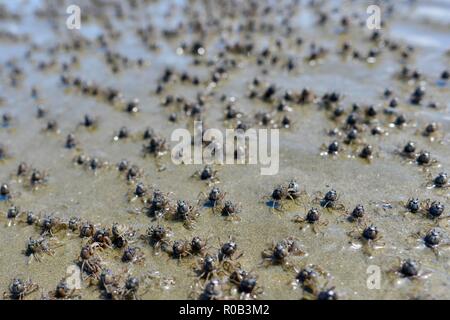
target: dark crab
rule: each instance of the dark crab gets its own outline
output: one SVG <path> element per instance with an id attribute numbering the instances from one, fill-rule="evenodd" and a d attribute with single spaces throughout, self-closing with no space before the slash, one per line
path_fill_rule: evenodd
<path id="1" fill-rule="evenodd" d="M 356 228 L 348 233 L 351 238 L 358 241 L 362 243 L 364 252 L 370 256 L 372 252 L 371 249 L 379 248 L 384 246 L 384 242 L 381 242 L 382 236 L 378 228 L 372 224 L 370 225 L 364 224 L 360 226 L 356 226 Z"/>
<path id="2" fill-rule="evenodd" d="M 371 161 L 373 158 L 374 153 L 373 146 L 368 144 L 361 149 L 361 150 L 358 155 L 359 157 L 368 161 Z"/>
<path id="3" fill-rule="evenodd" d="M 268 126 L 273 124 L 274 122 L 273 117 L 273 113 L 269 112 L 257 112 L 255 115 L 255 119 L 258 124 L 259 125 L 264 126 Z"/>
<path id="4" fill-rule="evenodd" d="M 405 145 L 401 150 L 396 152 L 397 153 L 401 156 L 407 159 L 415 159 L 417 154 L 417 150 L 415 142 L 411 141 L 410 141 L 405 144 Z"/>
<path id="5" fill-rule="evenodd" d="M 407 277 L 414 277 L 418 276 L 419 272 L 419 268 L 420 268 L 417 262 L 413 260 L 409 259 L 408 259 L 404 261 L 403 261 L 398 271 L 402 276 Z"/>
<path id="6" fill-rule="evenodd" d="M 21 216 L 22 216 L 23 212 L 20 211 L 19 207 L 13 205 L 9 207 L 6 212 L 6 218 L 8 219 L 7 226 L 9 226 L 14 225 Z M 20 220 L 19 221 L 20 223 Z"/>
<path id="7" fill-rule="evenodd" d="M 204 240 L 202 238 L 198 236 L 194 236 L 191 241 L 190 246 L 191 249 L 190 250 L 191 254 L 196 255 L 204 256 L 206 252 L 208 239 Z"/>
<path id="8" fill-rule="evenodd" d="M 172 218 L 175 220 L 183 221 L 183 225 L 188 229 L 192 229 L 194 227 L 196 220 L 199 215 L 199 207 L 195 205 L 191 205 L 186 201 L 182 200 L 178 200 L 177 203 L 176 207 L 172 208 L 170 213 L 171 213 Z"/>
<path id="9" fill-rule="evenodd" d="M 339 142 L 335 140 L 336 141 L 332 141 L 328 146 L 322 146 L 322 149 L 325 150 L 326 154 L 331 155 L 336 155 L 341 151 L 341 147 Z M 324 154 L 323 152 L 322 154 Z"/>
<path id="10" fill-rule="evenodd" d="M 338 202 L 339 200 L 339 196 L 336 190 L 332 189 L 331 189 L 323 195 L 321 192 L 317 192 L 315 197 L 313 201 L 313 203 L 317 203 L 321 205 L 324 208 L 340 211 L 345 211 L 345 207 L 344 204 Z"/>
<path id="11" fill-rule="evenodd" d="M 296 180 L 293 179 L 289 181 L 286 188 L 286 197 L 287 199 L 295 201 L 301 197 L 307 195 L 305 190 L 300 190 L 300 186 Z"/>
<path id="12" fill-rule="evenodd" d="M 143 173 L 143 170 L 141 169 L 136 165 L 132 165 L 131 167 L 127 168 L 123 168 L 123 164 L 124 165 L 122 162 L 122 166 L 123 170 L 121 171 L 125 171 L 125 174 L 127 181 L 134 181 L 139 178 L 142 177 Z M 120 170 L 120 167 L 119 168 Z"/>
<path id="13" fill-rule="evenodd" d="M 424 272 L 421 268 L 420 263 L 415 260 L 411 259 L 407 258 L 409 259 L 401 260 L 403 259 L 397 259 L 399 260 L 398 265 L 394 267 L 391 271 L 395 274 L 403 278 L 414 280 L 423 279 L 429 276 L 430 272 Z"/>
<path id="14" fill-rule="evenodd" d="M 218 255 L 219 262 L 221 262 L 225 260 L 236 260 L 243 256 L 243 252 L 238 252 L 238 246 L 235 240 L 232 236 L 229 236 L 229 237 L 228 241 L 224 243 L 220 243 L 220 247 L 218 251 Z"/>
<path id="15" fill-rule="evenodd" d="M 426 200 L 426 201 L 424 205 L 424 211 L 428 218 L 438 221 L 441 219 L 446 219 L 447 217 L 448 216 L 443 216 L 445 209 L 445 205 L 437 201 Z"/>
<path id="16" fill-rule="evenodd" d="M 291 118 L 286 115 L 284 115 L 280 122 L 280 125 L 278 125 L 282 128 L 288 129 L 292 126 L 292 122 Z"/>
<path id="17" fill-rule="evenodd" d="M 314 233 L 318 233 L 318 229 L 320 226 L 324 226 L 328 225 L 328 221 L 323 219 L 320 219 L 320 214 L 319 210 L 315 208 L 311 208 L 304 217 L 299 215 L 296 215 L 293 220 L 293 222 L 301 224 L 300 225 L 300 229 L 302 229 L 306 227 L 307 226 L 311 226 L 312 229 Z"/>
<path id="18" fill-rule="evenodd" d="M 206 165 L 203 169 L 195 172 L 192 176 L 193 177 L 199 178 L 200 180 L 205 181 L 210 185 L 215 184 L 220 182 L 219 177 L 218 179 L 217 173 L 218 171 L 213 169 L 213 167 L 209 165 Z"/>
<path id="19" fill-rule="evenodd" d="M 18 167 L 17 170 L 16 174 L 18 177 L 22 177 L 26 176 L 29 172 L 30 168 L 28 164 L 25 162 L 21 162 Z"/>
<path id="20" fill-rule="evenodd" d="M 58 245 L 53 241 L 47 240 L 46 238 L 42 237 L 41 237 L 37 239 L 32 239 L 31 236 L 27 242 L 26 247 L 26 248 L 23 252 L 26 256 L 30 258 L 28 262 L 31 262 L 31 259 L 35 259 L 36 261 L 40 262 L 43 255 L 46 254 L 52 256 L 54 255 L 54 248 Z"/>
<path id="21" fill-rule="evenodd" d="M 303 290 L 312 294 L 319 291 L 320 286 L 320 281 L 322 278 L 326 280 L 329 278 L 329 274 L 322 269 L 318 266 L 309 264 L 299 269 L 294 268 L 295 273 L 296 273 L 294 285 L 300 285 Z"/>
<path id="22" fill-rule="evenodd" d="M 234 105 L 231 104 L 226 107 L 225 116 L 225 120 L 235 119 L 237 118 L 241 118 L 243 114 L 238 110 L 236 109 Z"/>
<path id="23" fill-rule="evenodd" d="M 118 223 L 113 223 L 111 230 L 111 240 L 113 245 L 118 248 L 122 248 L 124 247 L 130 243 L 134 242 L 136 235 L 136 231 L 129 227 Z"/>
<path id="24" fill-rule="evenodd" d="M 48 175 L 46 172 L 37 170 L 38 169 L 33 169 L 29 180 L 30 186 L 31 188 L 36 189 L 40 186 L 43 185 L 45 185 L 48 181 Z"/>
<path id="25" fill-rule="evenodd" d="M 147 200 L 145 196 L 146 196 L 148 192 L 148 191 L 147 187 L 142 183 L 140 182 L 136 184 L 134 189 L 130 192 L 129 193 L 127 197 L 129 202 L 132 202 L 136 200 L 136 199 L 140 199 L 142 203 L 146 204 Z"/>
<path id="26" fill-rule="evenodd" d="M 207 283 L 206 284 L 202 292 L 199 297 L 199 300 L 219 300 L 224 299 L 223 285 L 221 281 L 217 279 L 213 279 Z"/>
<path id="27" fill-rule="evenodd" d="M 139 112 L 139 107 L 140 103 L 139 99 L 135 98 L 134 99 L 126 103 L 124 110 L 125 111 L 132 114 L 135 113 Z"/>
<path id="28" fill-rule="evenodd" d="M 173 259 L 177 259 L 180 260 L 189 256 L 191 256 L 191 249 L 189 241 L 183 240 L 175 240 L 172 245 L 173 246 L 168 246 L 165 250 Z"/>
<path id="29" fill-rule="evenodd" d="M 306 254 L 298 245 L 297 241 L 294 238 L 290 237 L 277 242 L 272 244 L 271 248 L 264 250 L 262 253 L 263 262 L 276 265 L 280 264 L 285 267 L 289 267 L 291 266 L 287 259 L 291 256 L 302 256 Z"/>
<path id="30" fill-rule="evenodd" d="M 217 211 L 221 213 L 222 216 L 226 217 L 227 220 L 232 221 L 240 221 L 240 217 L 238 216 L 241 211 L 241 207 L 240 203 L 236 204 L 229 200 L 227 200 L 222 204 L 220 205 Z M 216 211 L 216 208 L 213 208 L 213 211 Z"/>
<path id="31" fill-rule="evenodd" d="M 111 248 L 112 246 L 112 242 L 111 237 L 110 230 L 106 228 L 101 228 L 97 230 L 96 230 L 91 240 L 92 243 L 96 243 L 102 248 Z"/>
<path id="32" fill-rule="evenodd" d="M 90 161 L 90 157 L 84 154 L 80 154 L 73 158 L 73 163 L 80 166 L 87 166 Z"/>
<path id="33" fill-rule="evenodd" d="M 85 164 L 85 166 L 86 168 L 95 172 L 100 169 L 107 168 L 108 166 L 108 162 L 100 159 L 96 157 L 92 157 L 94 158 L 90 158 Z"/>
<path id="34" fill-rule="evenodd" d="M 150 245 L 156 249 L 160 249 L 162 246 L 164 250 L 166 248 L 165 247 L 169 246 L 169 238 L 171 235 L 170 229 L 168 229 L 160 225 L 156 225 L 158 226 L 152 226 L 147 230 L 147 234 L 148 235 L 144 236 L 144 239 L 149 241 Z"/>
<path id="35" fill-rule="evenodd" d="M 80 296 L 76 294 L 76 289 L 70 287 L 66 279 L 62 279 L 57 285 L 54 291 L 50 291 L 47 296 L 51 299 L 59 299 L 64 300 L 77 298 L 77 299 L 81 298 Z"/>
<path id="36" fill-rule="evenodd" d="M 78 259 L 78 263 L 82 272 L 87 272 L 88 276 L 95 279 L 99 279 L 100 274 L 102 269 L 102 261 L 98 255 L 96 254 L 96 250 L 101 248 L 98 243 L 88 244 L 83 246 L 80 252 Z M 84 280 L 83 276 L 82 277 Z"/>
<path id="37" fill-rule="evenodd" d="M 199 195 L 199 200 L 204 202 L 204 205 L 213 208 L 214 211 L 216 207 L 217 207 L 221 206 L 224 198 L 225 198 L 226 194 L 226 192 L 221 192 L 221 190 L 217 187 L 213 187 L 207 196 L 203 191 Z"/>
<path id="38" fill-rule="evenodd" d="M 417 213 L 421 211 L 422 209 L 422 204 L 418 198 L 411 198 L 405 203 L 401 202 L 401 203 L 406 210 L 411 213 Z"/>
<path id="39" fill-rule="evenodd" d="M 119 288 L 120 275 L 115 275 L 111 269 L 103 269 L 100 275 L 99 280 L 99 286 L 101 290 L 105 290 L 104 291 L 103 293 L 106 298 L 112 298 L 112 293 Z"/>
<path id="40" fill-rule="evenodd" d="M 28 295 L 38 290 L 39 286 L 31 281 L 32 280 L 24 281 L 18 278 L 14 278 L 9 286 L 9 292 L 5 292 L 4 294 L 4 298 L 7 298 L 15 300 L 22 300 Z"/>
<path id="41" fill-rule="evenodd" d="M 442 188 L 442 189 L 446 188 L 450 188 L 450 182 L 448 176 L 449 175 L 445 172 L 440 172 L 437 176 L 433 178 L 431 183 L 428 186 L 428 188 Z"/>
<path id="42" fill-rule="evenodd" d="M 155 157 L 159 157 L 163 155 L 167 152 L 168 148 L 165 139 L 155 134 L 153 134 L 150 138 L 148 143 L 145 145 L 143 145 L 143 152 L 144 156 L 149 155 L 154 155 Z"/>
<path id="43" fill-rule="evenodd" d="M 301 191 L 298 183 L 294 180 L 290 180 L 286 185 L 279 185 L 275 187 L 270 196 L 265 196 L 264 199 L 270 200 L 266 204 L 273 209 L 280 211 L 284 211 L 284 200 L 291 200 L 294 204 L 298 205 L 300 204 L 299 200 L 302 196 L 306 195 L 306 191 Z"/>
<path id="44" fill-rule="evenodd" d="M 432 228 L 426 232 L 418 232 L 412 235 L 413 239 L 420 242 L 424 247 L 432 250 L 435 254 L 438 259 L 440 255 L 440 249 L 450 247 L 450 242 L 447 236 L 446 238 L 443 233 L 436 228 Z"/>
<path id="45" fill-rule="evenodd" d="M 123 126 L 118 131 L 114 133 L 113 137 L 113 141 L 117 141 L 126 139 L 130 137 L 131 135 L 127 127 Z"/>
<path id="46" fill-rule="evenodd" d="M 5 183 L 0 185 L 0 201 L 4 201 L 11 200 L 12 196 L 12 193 L 10 188 L 8 184 Z"/>
<path id="47" fill-rule="evenodd" d="M 67 225 L 68 229 L 73 232 L 81 230 L 80 229 L 81 223 L 81 219 L 77 217 L 72 217 L 68 219 Z"/>
<path id="48" fill-rule="evenodd" d="M 362 144 L 363 140 L 360 138 L 360 134 L 358 130 L 356 128 L 352 128 L 350 129 L 349 129 L 344 140 L 344 144 L 358 145 Z M 336 153 L 339 151 L 339 147 L 336 145 L 337 141 L 334 141 L 331 145 L 330 143 L 328 150 L 330 154 Z"/>
<path id="49" fill-rule="evenodd" d="M 39 224 L 41 228 L 41 235 L 49 235 L 53 237 L 56 232 L 67 229 L 68 225 L 66 225 L 68 224 L 58 217 L 51 215 L 46 215 L 40 222 L 39 220 Z"/>
<path id="50" fill-rule="evenodd" d="M 230 274 L 229 278 L 229 282 L 235 285 L 237 290 L 240 295 L 240 299 L 255 299 L 263 293 L 263 288 L 258 285 L 258 277 L 254 274 L 252 272 L 248 272 L 240 268 L 238 268 Z"/>
<path id="51" fill-rule="evenodd" d="M 164 217 L 167 213 L 171 212 L 172 208 L 169 197 L 172 193 L 164 193 L 158 189 L 153 191 L 152 198 L 148 200 L 148 202 L 145 208 L 148 215 L 154 218 L 159 218 Z"/>
<path id="52" fill-rule="evenodd" d="M 201 258 L 200 259 L 197 263 L 197 265 L 194 269 L 200 279 L 201 278 L 208 280 L 218 275 L 223 272 L 219 270 L 219 267 L 217 259 L 215 256 L 208 254 L 207 255 Z"/>
<path id="53" fill-rule="evenodd" d="M 92 223 L 88 222 L 83 222 L 85 223 L 80 224 L 78 230 L 79 228 L 79 236 L 82 238 L 86 238 L 93 237 L 96 231 L 96 229 L 94 225 Z"/>
<path id="54" fill-rule="evenodd" d="M 427 232 L 423 239 L 425 245 L 430 248 L 434 248 L 438 246 L 441 242 L 441 234 L 435 229 L 431 229 L 431 230 Z"/>
<path id="55" fill-rule="evenodd" d="M 364 206 L 360 204 L 359 204 L 355 206 L 355 207 L 348 215 L 347 219 L 351 222 L 360 221 L 365 218 L 366 212 Z"/>
<path id="56" fill-rule="evenodd" d="M 26 217 L 25 222 L 29 225 L 34 225 L 38 223 L 39 221 L 39 216 L 34 213 L 35 212 L 29 211 L 26 213 Z"/>
<path id="57" fill-rule="evenodd" d="M 84 120 L 79 123 L 79 126 L 83 126 L 90 129 L 94 129 L 97 128 L 99 122 L 98 118 L 92 116 L 88 114 L 85 114 L 83 119 Z"/>
<path id="58" fill-rule="evenodd" d="M 119 163 L 118 162 L 116 166 L 118 171 L 121 172 L 125 172 L 129 167 L 129 162 L 125 159 L 121 160 Z"/>
<path id="59" fill-rule="evenodd" d="M 427 167 L 437 164 L 437 160 L 433 158 L 432 157 L 430 152 L 426 151 L 422 151 L 417 155 L 416 159 L 416 163 L 420 166 Z"/>
<path id="60" fill-rule="evenodd" d="M 427 124 L 421 133 L 422 135 L 423 136 L 429 138 L 430 141 L 434 141 L 434 140 L 442 135 L 439 129 L 440 129 L 440 127 L 436 122 L 432 122 L 428 124 Z"/>
<path id="61" fill-rule="evenodd" d="M 69 133 L 66 138 L 66 140 L 64 146 L 64 147 L 68 149 L 72 149 L 76 147 L 78 143 L 76 139 L 74 134 L 70 133 Z"/>
<path id="62" fill-rule="evenodd" d="M 136 263 L 140 263 L 144 261 L 145 257 L 143 253 L 139 247 L 133 247 L 127 246 L 123 251 L 121 260 L 124 262 Z"/>
<path id="63" fill-rule="evenodd" d="M 115 287 L 110 291 L 110 295 L 111 299 L 116 300 L 139 300 L 138 293 L 138 292 L 140 285 L 140 281 L 137 277 L 130 276 L 125 280 L 125 284 L 121 287 Z"/>
<path id="64" fill-rule="evenodd" d="M 307 292 L 303 292 L 305 293 L 303 297 L 303 299 L 310 300 L 317 300 L 321 301 L 334 300 L 338 300 L 339 298 L 334 286 L 332 287 L 324 287 L 311 294 L 311 293 Z"/>
<path id="65" fill-rule="evenodd" d="M 53 120 L 49 120 L 46 125 L 42 130 L 43 132 L 54 133 L 58 133 L 60 132 L 58 126 L 58 122 L 56 120 L 52 119 Z"/>

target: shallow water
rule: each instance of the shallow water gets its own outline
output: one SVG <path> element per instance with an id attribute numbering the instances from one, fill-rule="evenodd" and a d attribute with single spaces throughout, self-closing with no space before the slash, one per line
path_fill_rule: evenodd
<path id="1" fill-rule="evenodd" d="M 290 236 L 298 237 L 307 256 L 291 258 L 296 267 L 315 263 L 332 275 L 329 286 L 334 286 L 342 299 L 362 299 L 450 298 L 449 252 L 443 249 L 438 259 L 430 249 L 421 248 L 411 235 L 419 231 L 426 231 L 434 225 L 429 219 L 404 213 L 399 203 L 413 197 L 441 201 L 450 210 L 449 190 L 426 189 L 423 185 L 433 176 L 450 168 L 449 130 L 450 126 L 450 83 L 438 87 L 437 80 L 441 71 L 449 66 L 450 23 L 443 12 L 450 10 L 448 1 L 415 1 L 414 5 L 402 1 L 382 31 L 385 36 L 415 48 L 410 64 L 419 70 L 427 81 L 426 103 L 433 100 L 441 107 L 437 110 L 410 105 L 407 98 L 417 85 L 393 79 L 400 68 L 398 54 L 386 52 L 372 64 L 343 58 L 335 54 L 339 44 L 348 39 L 364 53 L 370 48 L 369 31 L 353 30 L 346 35 L 336 34 L 336 23 L 317 28 L 310 8 L 303 3 L 294 20 L 299 26 L 304 45 L 298 49 L 292 39 L 287 39 L 280 56 L 297 58 L 298 68 L 290 73 L 278 66 L 269 68 L 264 76 L 252 57 L 235 56 L 239 63 L 214 90 L 215 95 L 208 100 L 204 121 L 211 127 L 223 128 L 224 103 L 218 99 L 223 94 L 236 97 L 238 109 L 251 115 L 259 110 L 273 110 L 269 104 L 246 98 L 248 83 L 256 76 L 283 89 L 299 90 L 308 86 L 319 96 L 332 90 L 343 94 L 342 104 L 348 111 L 352 104 L 387 106 L 382 94 L 386 87 L 392 88 L 400 102 L 398 108 L 408 117 L 408 125 L 402 129 L 386 128 L 389 134 L 381 137 L 365 135 L 367 142 L 376 146 L 377 154 L 370 164 L 355 157 L 347 157 L 351 148 L 335 159 L 321 156 L 321 145 L 333 141 L 325 133 L 336 126 L 315 104 L 292 106 L 293 127 L 281 131 L 280 152 L 280 172 L 275 176 L 261 176 L 258 166 L 245 165 L 217 166 L 221 189 L 227 192 L 227 198 L 242 204 L 241 221 L 232 223 L 204 208 L 193 231 L 185 229 L 180 222 L 163 222 L 173 230 L 174 239 L 190 239 L 195 235 L 207 238 L 214 248 L 233 235 L 244 254 L 239 260 L 243 267 L 256 273 L 265 299 L 300 299 L 303 292 L 290 286 L 296 272 L 283 270 L 280 266 L 260 267 L 261 252 L 272 243 Z M 158 172 L 154 157 L 142 158 L 142 140 L 112 141 L 113 134 L 123 125 L 136 134 L 150 127 L 167 139 L 175 128 L 188 127 L 189 119 L 182 118 L 174 125 L 167 120 L 174 107 L 161 108 L 161 97 L 153 93 L 166 65 L 180 71 L 188 70 L 205 80 L 211 69 L 205 66 L 192 66 L 192 56 L 175 54 L 179 43 L 187 38 L 168 40 L 158 35 L 154 37 L 161 48 L 157 51 L 148 51 L 135 34 L 135 28 L 150 22 L 159 28 L 173 28 L 186 16 L 182 1 L 158 3 L 150 1 L 125 19 L 112 21 L 114 28 L 122 32 L 122 39 L 110 43 L 110 49 L 131 59 L 144 58 L 148 64 L 141 68 L 131 66 L 114 75 L 105 63 L 101 49 L 93 45 L 80 51 L 56 54 L 58 65 L 46 71 L 38 71 L 37 64 L 50 58 L 45 50 L 78 34 L 92 40 L 104 29 L 97 19 L 84 20 L 80 32 L 65 29 L 65 6 L 53 1 L 4 1 L 7 7 L 23 14 L 22 22 L 3 18 L 0 25 L 15 34 L 28 34 L 31 41 L 39 46 L 28 60 L 24 55 L 29 48 L 30 41 L 16 42 L 0 38 L 0 95 L 4 100 L 0 111 L 13 116 L 10 127 L 0 129 L 0 140 L 12 156 L 0 164 L 0 181 L 9 184 L 14 196 L 13 203 L 22 210 L 68 218 L 74 215 L 104 226 L 116 222 L 130 224 L 141 233 L 155 223 L 143 213 L 129 213 L 140 206 L 127 201 L 127 192 L 132 188 L 113 166 L 124 158 L 145 170 L 141 182 L 173 194 L 172 198 L 195 201 L 199 192 L 208 192 L 210 187 L 190 176 L 202 166 L 174 166 L 167 155 L 160 159 L 167 169 Z M 284 183 L 292 178 L 296 179 L 312 198 L 314 193 L 334 188 L 340 195 L 340 200 L 349 210 L 359 203 L 364 204 L 371 222 L 381 230 L 385 246 L 369 255 L 349 243 L 348 233 L 355 228 L 336 212 L 322 212 L 328 223 L 317 235 L 309 228 L 300 231 L 299 226 L 291 221 L 296 214 L 306 214 L 303 206 L 292 206 L 285 213 L 273 214 L 262 199 L 278 184 Z M 42 289 L 29 297 L 35 298 L 53 289 L 76 259 L 83 241 L 76 236 L 57 234 L 63 244 L 53 257 L 45 256 L 42 262 L 27 264 L 23 251 L 28 237 L 38 237 L 38 229 L 20 223 L 7 227 L 7 218 L 2 218 L 5 225 L 1 227 L 0 240 L 3 244 L 0 256 L 0 288 L 6 291 L 12 277 L 32 278 Z M 141 277 L 150 272 L 159 272 L 161 279 L 173 279 L 174 283 L 164 288 L 157 279 L 150 280 L 148 290 L 142 297 L 148 299 L 186 299 L 197 279 L 192 269 L 196 259 L 188 258 L 178 262 L 164 254 L 154 255 L 154 250 L 143 241 L 138 243 L 146 257 L 144 265 L 126 265 L 120 261 L 120 250 L 107 250 L 100 254 L 110 268 L 119 272 L 127 267 L 129 273 Z M 139 98 L 142 111 L 133 117 L 97 99 L 84 96 L 73 89 L 65 89 L 60 83 L 60 63 L 69 61 L 72 55 L 77 55 L 80 63 L 70 70 L 70 74 L 99 84 L 120 89 L 126 99 Z M 407 163 L 394 153 L 409 140 L 416 140 L 419 150 L 428 150 L 439 162 L 439 167 L 432 167 L 426 172 L 414 164 Z M 66 134 L 74 132 L 84 154 L 98 157 L 111 164 L 111 168 L 94 172 L 77 167 L 72 160 L 80 152 L 64 149 Z M 32 192 L 13 176 L 21 160 L 49 173 L 48 184 Z M 400 280 L 389 271 L 397 265 L 397 258 L 418 260 L 429 277 L 415 280 Z M 313 40 L 332 51 L 320 64 L 312 66 L 301 62 Z M 365 17 L 366 3 L 351 1 L 334 1 L 323 4 L 322 11 L 338 7 L 344 12 L 355 12 Z M 202 88 L 177 83 L 167 85 L 164 92 L 192 99 Z M 371 290 L 366 287 L 369 265 L 379 265 L 383 272 L 381 290 Z M 443 136 L 433 143 L 416 132 L 431 121 L 439 122 Z M 15 87 L 10 86 L 6 62 L 13 60 L 24 70 L 25 78 Z M 32 12 L 44 3 L 55 8 L 61 14 L 48 19 L 35 17 Z M 87 112 L 99 118 L 98 128 L 93 132 L 77 126 Z M 205 41 L 208 56 L 213 57 L 220 45 L 217 35 L 211 34 Z M 275 32 L 273 36 L 259 35 L 256 53 L 282 35 Z M 49 119 L 57 120 L 60 133 L 47 133 L 42 130 Z M 99 298 L 99 291 L 94 287 L 85 287 L 80 294 L 87 299 Z M 36 105 L 41 105 L 50 112 L 44 119 L 36 119 Z M 393 203 L 394 209 L 384 211 L 376 205 L 384 201 Z M 81 5 L 82 11 L 94 12 L 86 1 L 70 1 Z M 29 95 L 32 85 L 38 89 L 40 96 L 36 101 Z M 106 7 L 99 11 L 113 18 L 113 7 Z M 10 204 L 2 202 L 0 207 L 4 217 Z M 202 7 L 201 2 L 187 1 L 192 8 Z M 172 17 L 163 17 L 167 10 L 172 10 Z M 278 19 L 280 14 L 273 12 L 269 18 Z M 449 227 L 444 225 L 443 231 L 448 237 Z"/>

